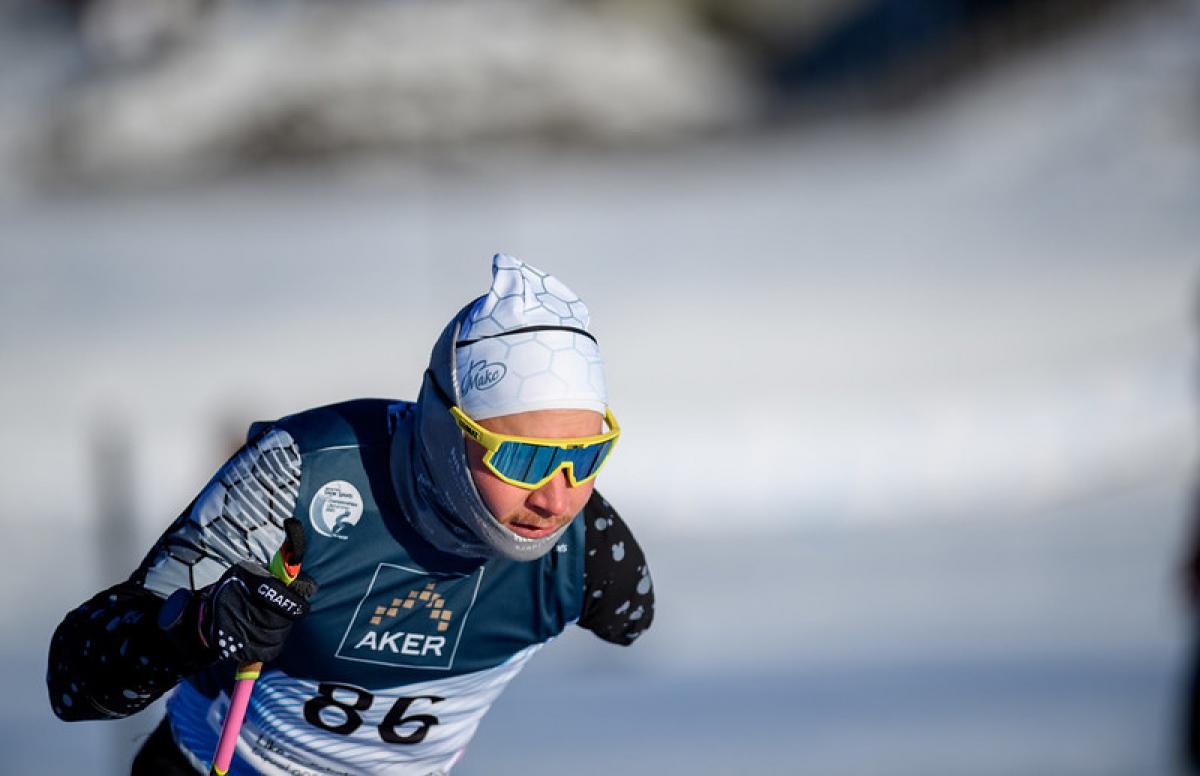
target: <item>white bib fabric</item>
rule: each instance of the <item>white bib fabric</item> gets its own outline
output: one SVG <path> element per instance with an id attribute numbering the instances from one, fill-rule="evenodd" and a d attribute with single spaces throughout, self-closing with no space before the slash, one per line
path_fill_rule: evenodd
<path id="1" fill-rule="evenodd" d="M 502 665 L 473 673 L 405 685 L 389 690 L 375 690 L 367 696 L 372 699 L 369 710 L 354 709 L 361 722 L 350 732 L 332 733 L 305 720 L 305 702 L 320 695 L 316 681 L 291 677 L 281 671 L 265 671 L 256 683 L 238 739 L 232 774 L 247 766 L 263 776 L 289 776 L 302 773 L 317 776 L 381 775 L 394 776 L 428 776 L 446 774 L 460 758 L 479 723 L 496 698 L 544 644 L 535 644 L 517 653 Z M 211 701 L 187 682 L 183 682 L 167 702 L 174 738 L 198 773 L 207 773 L 229 702 L 224 692 Z M 438 721 L 418 743 L 399 745 L 382 740 L 378 726 L 387 724 L 387 710 L 403 702 L 407 718 L 436 711 Z M 330 725 L 344 723 L 350 718 L 331 701 L 321 717 Z M 350 706 L 364 691 L 335 690 L 331 700 Z M 394 731 L 396 735 L 411 735 L 420 725 L 410 720 Z"/>

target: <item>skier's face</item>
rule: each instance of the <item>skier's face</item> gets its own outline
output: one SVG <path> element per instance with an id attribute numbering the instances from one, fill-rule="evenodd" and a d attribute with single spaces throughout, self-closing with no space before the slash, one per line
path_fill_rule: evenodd
<path id="1" fill-rule="evenodd" d="M 483 465 L 484 448 L 468 437 L 466 451 L 472 478 L 485 504 L 498 521 L 518 535 L 528 538 L 541 538 L 554 532 L 570 521 L 583 507 L 592 493 L 594 480 L 572 487 L 565 471 L 560 471 L 541 488 L 530 490 L 506 483 Z M 551 409 L 512 414 L 479 421 L 484 428 L 502 434 L 556 439 L 599 435 L 603 423 L 601 414 L 587 410 L 571 409 Z"/>

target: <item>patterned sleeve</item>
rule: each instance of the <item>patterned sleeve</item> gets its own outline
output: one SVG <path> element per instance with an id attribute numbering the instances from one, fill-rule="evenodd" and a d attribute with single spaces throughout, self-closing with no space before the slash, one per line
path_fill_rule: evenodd
<path id="1" fill-rule="evenodd" d="M 585 595 L 583 612 L 578 624 L 594 633 L 603 640 L 622 645 L 631 644 L 650 627 L 654 614 L 654 593 L 649 569 L 642 550 L 625 523 L 607 501 L 599 493 L 594 493 L 582 512 L 585 520 Z"/>
<path id="2" fill-rule="evenodd" d="M 196 591 L 216 581 L 228 567 L 245 558 L 266 564 L 283 538 L 282 522 L 292 513 L 299 492 L 301 455 L 292 437 L 281 429 L 268 429 L 236 453 L 158 541 L 129 579 L 100 593 L 67 614 L 51 639 L 46 681 L 54 713 L 68 721 L 124 717 L 140 711 L 186 676 L 205 666 L 213 658 L 192 645 L 191 634 L 171 639 L 157 624 L 162 600 L 181 587 Z"/>
<path id="3" fill-rule="evenodd" d="M 290 434 L 280 429 L 271 429 L 247 445 L 225 464 L 189 509 L 172 525 L 146 557 L 131 579 L 142 587 L 164 597 L 182 586 L 197 590 L 215 582 L 228 567 L 243 559 L 254 559 L 265 566 L 283 539 L 282 522 L 292 514 L 299 493 L 300 475 L 300 453 Z"/>

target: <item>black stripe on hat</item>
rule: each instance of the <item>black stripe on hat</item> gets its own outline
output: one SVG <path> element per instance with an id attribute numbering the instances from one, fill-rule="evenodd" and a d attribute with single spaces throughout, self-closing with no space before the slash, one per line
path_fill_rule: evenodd
<path id="1" fill-rule="evenodd" d="M 581 335 L 598 344 L 596 338 L 589 332 L 580 328 L 566 326 L 544 325 L 536 325 L 516 329 L 495 334 L 459 341 L 454 344 L 456 349 L 474 344 L 480 341 L 504 336 L 542 331 L 566 331 Z"/>

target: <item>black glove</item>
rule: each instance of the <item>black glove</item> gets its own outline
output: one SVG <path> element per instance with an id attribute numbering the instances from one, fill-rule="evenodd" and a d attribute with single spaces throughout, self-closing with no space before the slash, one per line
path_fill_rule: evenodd
<path id="1" fill-rule="evenodd" d="M 280 654 L 293 624 L 307 613 L 309 599 L 317 590 L 316 582 L 303 573 L 289 586 L 272 576 L 268 570 L 255 563 L 244 561 L 227 570 L 217 582 L 199 591 L 196 612 L 197 631 L 211 657 L 217 659 L 236 659 L 240 662 L 268 662 Z"/>

